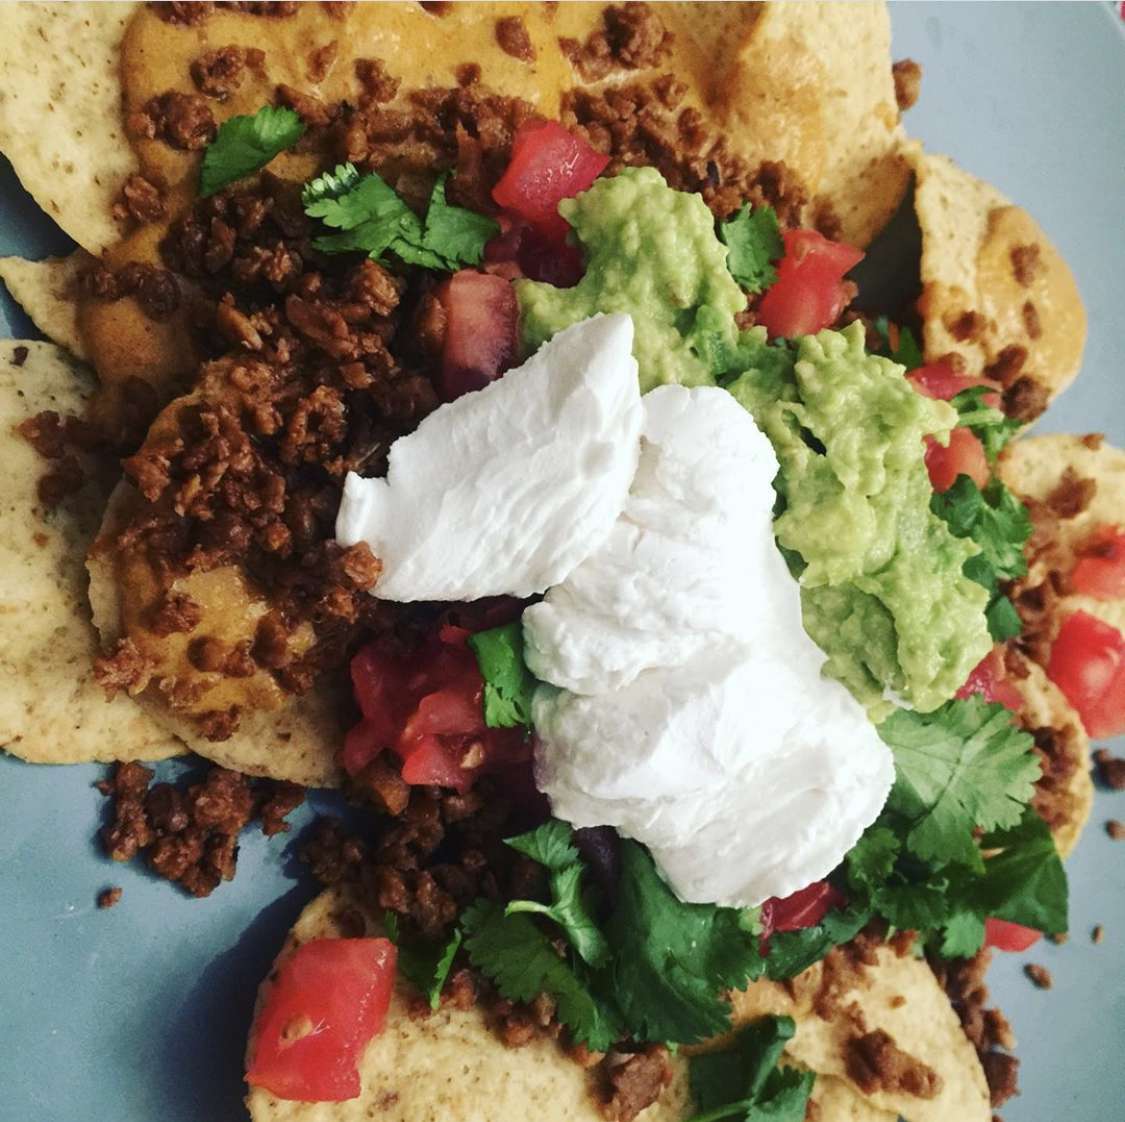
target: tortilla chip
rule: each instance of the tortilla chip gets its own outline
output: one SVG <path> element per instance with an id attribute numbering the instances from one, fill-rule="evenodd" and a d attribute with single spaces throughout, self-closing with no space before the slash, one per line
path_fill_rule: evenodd
<path id="1" fill-rule="evenodd" d="M 344 715 L 349 709 L 344 684 L 322 678 L 308 694 L 288 698 L 281 708 L 244 709 L 236 730 L 225 740 L 208 740 L 191 713 L 173 710 L 155 684 L 137 695 L 136 701 L 156 723 L 175 735 L 200 756 L 243 774 L 289 781 L 310 787 L 335 787 L 343 780 L 334 756 L 344 740 Z M 117 572 L 110 550 L 94 543 L 87 560 L 90 581 L 89 593 L 94 623 L 101 637 L 103 647 L 110 648 L 121 634 L 122 600 Z M 122 483 L 111 497 L 97 537 L 113 542 L 132 494 L 130 486 Z M 231 613 L 228 622 L 237 627 L 247 626 L 252 637 L 255 618 L 248 609 Z M 207 583 L 224 571 L 216 569 L 201 578 Z M 198 629 L 208 635 L 209 619 L 206 614 Z"/>
<path id="2" fill-rule="evenodd" d="M 1047 677 L 1043 668 L 1010 650 L 1007 659 L 1018 658 L 1025 677 L 1014 675 L 1010 679 L 1024 699 L 1019 711 L 1019 724 L 1046 742 L 1044 749 L 1048 754 L 1043 778 L 1039 781 L 1034 805 L 1050 826 L 1060 855 L 1065 858 L 1074 850 L 1092 811 L 1094 791 L 1091 769 L 1089 740 L 1078 717 L 1061 692 Z"/>
<path id="3" fill-rule="evenodd" d="M 137 161 L 124 136 L 118 68 L 121 42 L 129 18 L 140 5 L 132 3 L 5 3 L 0 6 L 0 149 L 9 159 L 24 186 L 51 218 L 84 248 L 96 253 L 116 240 L 119 233 L 110 210 L 126 176 L 137 169 Z"/>
<path id="4" fill-rule="evenodd" d="M 1010 366 L 1013 350 L 1003 359 L 1005 348 L 1021 348 L 1027 353 L 1020 370 L 1001 377 L 1006 387 L 1017 377 L 1027 377 L 1043 391 L 1045 401 L 1061 392 L 1079 372 L 1086 334 L 1086 314 L 1072 272 L 1034 219 L 985 183 L 966 173 L 945 157 L 926 153 L 916 142 L 903 149 L 916 177 L 915 208 L 922 233 L 921 277 L 923 288 L 919 306 L 923 319 L 924 353 L 928 362 L 950 354 L 961 355 L 968 374 L 981 375 L 995 362 Z"/>
<path id="5" fill-rule="evenodd" d="M 5 340 L 0 344 L 0 497 L 5 529 L 0 541 L 0 613 L 4 620 L 4 642 L 0 650 L 0 747 L 30 762 L 65 763 L 162 758 L 182 752 L 182 746 L 125 696 L 108 703 L 91 673 L 98 642 L 87 603 L 84 556 L 97 528 L 107 489 L 96 477 L 54 511 L 43 510 L 36 490 L 45 462 L 13 426 L 45 409 L 65 414 L 81 413 L 92 391 L 91 378 L 58 348 L 48 343 Z M 16 347 L 28 349 L 22 366 L 12 362 Z"/>
<path id="6" fill-rule="evenodd" d="M 87 359 L 86 349 L 78 324 L 78 306 L 74 290 L 79 273 L 92 259 L 83 251 L 79 250 L 66 257 L 32 261 L 17 257 L 0 257 L 0 276 L 12 296 L 44 335 L 79 359 Z"/>
<path id="7" fill-rule="evenodd" d="M 360 1065 L 362 1092 L 357 1099 L 341 1103 L 300 1103 L 280 1100 L 262 1089 L 252 1089 L 246 1099 L 253 1122 L 368 1122 L 374 1116 L 385 1122 L 435 1122 L 450 1118 L 464 1122 L 605 1122 L 589 1091 L 588 1075 L 551 1040 L 539 1038 L 516 1050 L 503 1045 L 477 1009 L 459 1010 L 446 1005 L 430 1016 L 416 1016 L 418 995 L 400 979 L 383 1032 L 369 1046 Z M 355 917 L 362 917 L 368 935 L 383 934 L 377 920 L 353 895 L 343 888 L 324 891 L 303 911 L 279 955 L 279 961 L 305 941 L 354 934 Z M 869 1100 L 836 1074 L 818 1074 L 811 1097 L 820 1107 L 820 1122 L 895 1122 L 898 1114 Z M 671 1059 L 674 1080 L 662 1098 L 639 1116 L 639 1122 L 681 1122 L 695 1114 L 688 1081 L 688 1053 L 701 1049 L 687 1049 Z M 751 1010 L 744 1021 L 770 1013 L 794 1010 L 763 1008 Z M 975 1115 L 950 1115 L 942 1121 L 975 1122 Z M 260 1002 L 270 982 L 266 980 L 258 997 Z M 782 986 L 769 986 L 784 997 Z M 810 1066 L 791 1056 L 798 1066 Z"/>
<path id="8" fill-rule="evenodd" d="M 764 980 L 733 996 L 736 1021 L 743 1023 L 767 1014 L 790 1015 L 797 1023 L 797 1031 L 785 1050 L 795 1061 L 821 1075 L 839 1079 L 874 1107 L 913 1122 L 989 1122 L 991 1115 L 988 1090 L 981 1064 L 941 986 L 924 959 L 897 955 L 889 946 L 879 946 L 874 966 L 851 962 L 846 950 L 839 950 L 785 985 Z M 928 1099 L 899 1090 L 861 1091 L 849 1073 L 847 1059 L 849 1043 L 867 1033 L 882 1030 L 900 1050 L 929 1067 L 939 1077 L 936 1093 Z"/>
<path id="9" fill-rule="evenodd" d="M 1028 575 L 1019 582 L 1018 589 L 1033 588 L 1048 582 L 1053 571 L 1066 581 L 1082 547 L 1100 526 L 1125 527 L 1125 453 L 1097 438 L 1063 435 L 1043 435 L 1015 441 L 1007 447 L 999 462 L 1000 477 L 1019 497 L 1051 508 L 1051 498 L 1067 479 L 1094 482 L 1093 494 L 1084 509 L 1070 517 L 1052 518 L 1047 541 L 1032 552 Z M 1051 639 L 1063 617 L 1076 609 L 1087 612 L 1125 632 L 1125 599 L 1107 601 L 1072 593 L 1050 597 L 1050 626 L 1044 638 Z"/>
<path id="10" fill-rule="evenodd" d="M 369 1122 L 373 1117 L 383 1122 L 531 1122 L 605 1122 L 589 1091 L 587 1072 L 563 1054 L 555 1041 L 538 1037 L 519 1049 L 508 1048 L 497 1038 L 478 1009 L 460 1010 L 446 1006 L 429 1016 L 411 1016 L 418 995 L 399 980 L 384 1030 L 369 1045 L 360 1064 L 362 1091 L 358 1098 L 342 1103 L 303 1103 L 280 1100 L 263 1090 L 252 1088 L 246 1100 L 253 1122 Z M 310 904 L 298 920 L 278 958 L 311 939 L 342 936 L 341 914 L 364 915 L 368 934 L 381 934 L 374 920 L 340 890 L 328 890 Z M 673 1122 L 690 1116 L 686 1061 L 678 1060 L 673 1085 L 660 1101 L 640 1115 L 638 1122 Z"/>

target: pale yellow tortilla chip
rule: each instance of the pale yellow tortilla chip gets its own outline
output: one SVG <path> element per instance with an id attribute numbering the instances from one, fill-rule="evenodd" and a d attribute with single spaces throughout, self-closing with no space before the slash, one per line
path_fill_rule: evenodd
<path id="1" fill-rule="evenodd" d="M 140 5 L 132 3 L 50 3 L 0 3 L 0 149 L 9 159 L 24 186 L 51 218 L 84 248 L 96 253 L 118 239 L 118 230 L 110 211 L 126 176 L 137 169 L 137 160 L 125 140 L 118 69 L 121 41 L 130 16 Z"/>
<path id="2" fill-rule="evenodd" d="M 819 963 L 786 985 L 762 981 L 733 996 L 736 1021 L 749 1021 L 767 1014 L 792 1016 L 798 1027 L 785 1052 L 796 1061 L 821 1075 L 837 1078 L 874 1107 L 913 1122 L 988 1122 L 991 1116 L 988 1090 L 981 1064 L 946 995 L 926 962 L 909 954 L 900 958 L 890 947 L 878 947 L 875 965 L 844 970 L 836 975 L 831 1001 L 817 1003 L 827 970 L 839 961 L 840 952 L 833 952 L 831 963 Z M 879 1030 L 886 1032 L 900 1050 L 929 1066 L 940 1078 L 940 1087 L 932 1098 L 923 1098 L 900 1091 L 878 1090 L 868 1096 L 859 1090 L 848 1074 L 846 1056 L 848 1042 L 859 1035 Z M 817 1013 L 818 1003 L 828 1006 L 827 1019 Z"/>
<path id="3" fill-rule="evenodd" d="M 1015 441 L 1005 449 L 999 464 L 1000 477 L 1021 498 L 1046 502 L 1070 469 L 1079 480 L 1093 480 L 1097 487 L 1088 505 L 1074 517 L 1059 519 L 1053 527 L 1050 546 L 1031 558 L 1029 575 L 1020 582 L 1021 586 L 1035 586 L 1047 580 L 1052 569 L 1069 576 L 1079 551 L 1097 528 L 1107 525 L 1125 528 L 1125 452 L 1105 443 L 1068 435 L 1043 435 Z M 1055 625 L 1073 610 L 1086 611 L 1125 632 L 1125 600 L 1100 600 L 1070 592 L 1055 601 Z"/>
<path id="4" fill-rule="evenodd" d="M 62 763 L 163 758 L 182 751 L 182 745 L 125 696 L 108 703 L 91 673 L 98 646 L 86 595 L 85 552 L 96 531 L 107 491 L 104 482 L 94 478 L 53 512 L 42 510 L 36 488 L 47 464 L 13 426 L 45 409 L 64 414 L 81 413 L 92 391 L 92 379 L 57 347 L 47 343 L 6 340 L 0 343 L 0 501 L 4 531 L 0 538 L 0 615 L 3 643 L 0 648 L 0 748 L 31 762 Z M 24 364 L 15 366 L 12 354 L 18 346 L 28 348 Z"/>
<path id="5" fill-rule="evenodd" d="M 82 270 L 93 260 L 83 251 L 79 250 L 66 257 L 54 258 L 32 261 L 17 257 L 0 257 L 0 277 L 11 295 L 44 335 L 79 359 L 87 359 L 86 349 L 78 324 L 77 280 Z"/>
<path id="6" fill-rule="evenodd" d="M 969 374 L 980 375 L 1010 347 L 1025 348 L 1027 355 L 1020 373 L 1042 386 L 1049 399 L 1065 389 L 1079 372 L 1086 334 L 1086 313 L 1071 271 L 1034 219 L 987 184 L 966 173 L 946 157 L 928 154 L 915 142 L 903 149 L 916 176 L 915 207 L 922 234 L 921 278 L 923 287 L 919 305 L 923 320 L 924 352 L 927 362 L 952 354 L 960 355 Z M 1021 280 L 1012 254 L 1037 246 L 1038 261 Z M 983 318 L 982 327 L 966 337 L 963 317 L 972 312 Z"/>
<path id="7" fill-rule="evenodd" d="M 173 710 L 155 686 L 148 687 L 134 699 L 153 721 L 177 736 L 196 753 L 220 765 L 250 775 L 288 781 L 311 787 L 335 787 L 343 780 L 335 758 L 344 738 L 344 719 L 348 704 L 343 683 L 321 679 L 311 692 L 288 701 L 281 709 L 245 710 L 235 731 L 226 740 L 208 741 L 190 715 Z M 93 619 L 105 648 L 109 648 L 121 634 L 121 596 L 115 568 L 106 550 L 92 548 L 87 563 Z M 111 540 L 116 535 L 118 514 L 129 497 L 129 489 L 121 484 L 111 500 L 99 533 Z M 253 619 L 248 622 L 253 634 Z"/>
<path id="8" fill-rule="evenodd" d="M 477 1010 L 459 1010 L 446 1006 L 429 1017 L 412 1016 L 410 1010 L 417 997 L 407 983 L 399 982 L 383 1033 L 369 1044 L 360 1065 L 362 1092 L 357 1099 L 341 1103 L 302 1103 L 280 1100 L 264 1090 L 252 1088 L 246 1100 L 253 1122 L 368 1122 L 374 1116 L 382 1122 L 525 1122 L 605 1122 L 591 1095 L 587 1074 L 551 1041 L 540 1038 L 519 1049 L 505 1047 Z M 301 944 L 313 939 L 341 937 L 345 932 L 341 917 L 347 915 L 349 925 L 362 916 L 368 936 L 383 934 L 375 917 L 344 888 L 324 891 L 303 911 L 278 957 L 279 961 Z M 820 1106 L 819 1122 L 894 1122 L 898 1115 L 859 1093 L 844 1079 L 826 1071 L 815 1082 L 811 1098 Z M 695 1113 L 688 1082 L 687 1053 L 672 1057 L 673 1082 L 660 1100 L 639 1116 L 639 1122 L 683 1122 Z M 745 1020 L 792 1009 L 757 1008 L 750 1005 Z M 788 1058 L 799 1066 L 810 1066 L 794 1055 Z M 260 990 L 259 1003 L 269 988 L 268 979 Z M 975 1115 L 966 1115 L 963 1122 L 975 1122 Z M 770 987 L 783 995 L 782 986 Z"/>
<path id="9" fill-rule="evenodd" d="M 1061 692 L 1050 680 L 1040 666 L 1028 659 L 1020 659 L 1027 677 L 1010 679 L 1024 699 L 1019 711 L 1020 723 L 1030 731 L 1049 729 L 1053 731 L 1052 741 L 1059 756 L 1058 765 L 1066 772 L 1057 780 L 1049 778 L 1040 782 L 1041 793 L 1036 800 L 1036 807 L 1047 817 L 1060 855 L 1065 858 L 1073 852 L 1088 821 L 1093 807 L 1094 791 L 1091 769 L 1089 740 L 1078 717 Z"/>

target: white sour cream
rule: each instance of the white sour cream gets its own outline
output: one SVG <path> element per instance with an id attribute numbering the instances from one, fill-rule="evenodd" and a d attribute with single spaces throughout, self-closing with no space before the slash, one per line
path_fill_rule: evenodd
<path id="1" fill-rule="evenodd" d="M 344 546 L 366 541 L 384 566 L 374 594 L 383 599 L 402 601 L 467 601 L 494 595 L 530 596 L 562 582 L 583 559 L 603 544 L 620 512 L 636 470 L 642 412 L 636 362 L 632 356 L 633 324 L 627 315 L 596 316 L 559 333 L 524 364 L 485 388 L 439 408 L 391 448 L 386 479 L 366 479 L 349 474 L 337 518 L 336 537 Z"/>
<path id="2" fill-rule="evenodd" d="M 798 590 L 773 542 L 772 525 L 776 458 L 749 415 L 723 390 L 667 386 L 645 396 L 641 461 L 621 517 L 604 544 L 524 617 L 529 664 L 547 683 L 535 697 L 534 722 L 540 741 L 536 776 L 558 816 L 578 826 L 609 825 L 647 845 L 674 890 L 683 900 L 746 906 L 796 891 L 830 872 L 880 811 L 893 781 L 893 759 L 861 707 L 841 685 L 820 676 L 824 656 L 802 629 Z"/>

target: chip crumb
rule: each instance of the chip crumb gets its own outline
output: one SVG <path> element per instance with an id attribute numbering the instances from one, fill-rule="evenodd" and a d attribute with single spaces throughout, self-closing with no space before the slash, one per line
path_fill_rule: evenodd
<path id="1" fill-rule="evenodd" d="M 1055 945 L 1061 946 L 1066 944 L 1068 940 L 1068 933 L 1064 932 L 1059 932 L 1057 933 L 1049 934 L 1048 939 Z"/>
<path id="2" fill-rule="evenodd" d="M 1105 822 L 1105 830 L 1107 834 L 1111 839 L 1116 841 L 1125 839 L 1125 824 L 1119 820 L 1112 819 Z"/>
<path id="3" fill-rule="evenodd" d="M 119 886 L 112 886 L 102 890 L 97 897 L 96 903 L 98 908 L 103 910 L 115 906 L 120 900 L 124 890 Z"/>
<path id="4" fill-rule="evenodd" d="M 1053 979 L 1051 973 L 1046 967 L 1036 964 L 1026 964 L 1024 967 L 1024 973 L 1029 979 L 1038 989 L 1047 990 L 1051 989 L 1053 985 Z"/>
<path id="5" fill-rule="evenodd" d="M 1115 756 L 1107 749 L 1098 749 L 1094 754 L 1098 775 L 1103 784 L 1114 790 L 1125 790 L 1125 759 Z"/>
<path id="6" fill-rule="evenodd" d="M 1099 945 L 1104 941 L 1105 931 L 1103 924 L 1096 924 L 1091 931 L 1091 942 L 1096 945 Z"/>

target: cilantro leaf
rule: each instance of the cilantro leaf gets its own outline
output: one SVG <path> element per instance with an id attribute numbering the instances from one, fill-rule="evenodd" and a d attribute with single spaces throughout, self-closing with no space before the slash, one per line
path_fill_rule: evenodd
<path id="1" fill-rule="evenodd" d="M 599 967 L 608 959 L 609 949 L 605 939 L 590 913 L 581 884 L 585 867 L 571 842 L 572 832 L 568 825 L 557 820 L 551 820 L 530 833 L 506 840 L 506 844 L 530 857 L 550 870 L 552 901 L 550 905 L 530 900 L 517 900 L 508 904 L 505 914 L 534 913 L 546 916 L 562 927 L 569 941 L 581 958 L 592 966 Z"/>
<path id="2" fill-rule="evenodd" d="M 204 153 L 200 171 L 200 195 L 207 198 L 229 184 L 262 168 L 281 152 L 295 144 L 304 134 L 305 126 L 296 112 L 284 107 L 264 106 L 252 115 L 236 115 L 221 124 L 215 137 Z"/>
<path id="3" fill-rule="evenodd" d="M 783 256 L 784 248 L 775 211 L 769 206 L 752 209 L 747 203 L 732 218 L 719 224 L 720 238 L 728 248 L 727 265 L 730 273 L 738 283 L 750 293 L 761 292 L 776 281 L 777 273 L 772 263 Z"/>
<path id="4" fill-rule="evenodd" d="M 815 1076 L 813 1072 L 778 1066 L 785 1045 L 793 1036 L 796 1026 L 790 1017 L 764 1017 L 744 1028 L 726 1050 L 691 1057 L 690 1080 L 693 1098 L 703 1113 L 696 1115 L 691 1122 L 714 1122 L 726 1118 L 740 1119 L 744 1122 L 803 1122 Z"/>
<path id="5" fill-rule="evenodd" d="M 388 909 L 383 916 L 383 928 L 388 938 L 396 945 L 398 969 L 405 978 L 426 997 L 431 1009 L 436 1010 L 440 1003 L 441 993 L 457 952 L 462 942 L 462 934 L 458 928 L 446 941 L 428 942 L 420 941 L 408 943 L 402 939 L 397 915 Z"/>
<path id="6" fill-rule="evenodd" d="M 961 907 L 945 919 L 940 947 L 940 953 L 943 958 L 969 958 L 975 955 L 982 947 L 985 935 L 985 917 L 978 911 L 970 907 Z"/>
<path id="7" fill-rule="evenodd" d="M 991 600 L 985 611 L 986 619 L 991 637 L 997 642 L 1004 642 L 1019 635 L 1022 630 L 1022 621 L 1012 601 L 1008 596 L 997 593 Z"/>
<path id="8" fill-rule="evenodd" d="M 660 876 L 649 853 L 634 841 L 621 843 L 621 875 L 615 908 L 604 928 L 612 954 L 612 989 L 628 1026 L 638 1039 L 691 1043 L 730 1028 L 730 1007 L 723 992 L 740 987 L 761 974 L 762 966 L 756 940 L 743 913 L 735 909 L 681 902 Z"/>
<path id="9" fill-rule="evenodd" d="M 1032 748 L 1032 737 L 1012 725 L 1010 712 L 1004 707 L 976 697 L 952 700 L 928 715 L 899 709 L 879 726 L 879 734 L 895 753 L 896 779 L 887 807 L 911 822 L 905 845 L 922 860 L 952 860 L 979 870 L 982 860 L 972 834 L 977 827 L 987 830 L 1017 825 L 1041 770 Z"/>
<path id="10" fill-rule="evenodd" d="M 543 992 L 556 998 L 559 1020 L 570 1029 L 575 1040 L 593 1051 L 606 1051 L 622 1034 L 619 1019 L 611 1004 L 598 998 L 586 982 L 556 951 L 549 940 L 526 915 L 505 916 L 503 905 L 482 898 L 468 908 L 462 918 L 464 944 L 473 965 L 492 980 L 504 998 L 528 1003 Z"/>
<path id="11" fill-rule="evenodd" d="M 884 341 L 884 346 L 879 349 L 895 362 L 904 366 L 908 372 L 918 368 L 924 364 L 924 356 L 914 334 L 909 327 L 897 328 L 897 345 L 892 345 L 892 330 L 889 318 L 885 315 L 880 315 L 874 321 L 874 327 Z"/>
<path id="12" fill-rule="evenodd" d="M 469 644 L 475 655 L 484 681 L 484 714 L 487 727 L 512 727 L 531 724 L 531 704 L 537 681 L 526 666 L 522 623 L 516 622 L 472 635 L 469 639 Z"/>
<path id="13" fill-rule="evenodd" d="M 986 386 L 974 386 L 960 392 L 950 402 L 958 412 L 960 425 L 973 431 L 981 441 L 990 462 L 994 462 L 1000 451 L 1022 428 L 1021 422 L 1008 417 L 998 409 L 985 403 L 983 399 L 998 391 Z"/>
<path id="14" fill-rule="evenodd" d="M 438 271 L 452 271 L 462 264 L 477 265 L 482 260 L 484 245 L 499 229 L 492 219 L 446 203 L 445 176 L 439 178 L 433 187 L 425 223 L 383 178 L 373 172 L 361 175 L 353 165 L 345 164 L 306 183 L 301 195 L 306 214 L 346 233 L 313 239 L 315 247 L 325 253 L 364 251 L 375 260 L 390 251 L 406 263 Z"/>
<path id="15" fill-rule="evenodd" d="M 499 232 L 499 224 L 492 218 L 446 202 L 445 186 L 447 175 L 442 175 L 435 183 L 427 210 L 423 243 L 425 249 L 447 261 L 474 266 L 482 262 L 485 244 Z"/>
<path id="16" fill-rule="evenodd" d="M 1023 548 L 1031 533 L 1031 521 L 1027 509 L 999 479 L 992 479 L 982 491 L 971 478 L 962 474 L 946 492 L 933 495 L 930 508 L 945 521 L 955 536 L 972 539 L 981 549 L 981 559 L 976 566 L 987 565 L 987 569 L 975 568 L 973 573 L 965 572 L 986 587 L 994 588 L 997 581 L 1014 579 L 1025 574 L 1027 569 Z"/>
<path id="17" fill-rule="evenodd" d="M 1066 932 L 1068 923 L 1068 887 L 1066 874 L 1049 828 L 1034 810 L 1028 809 L 1019 824 L 1011 828 L 986 835 L 982 843 L 986 850 L 999 849 L 998 853 L 985 859 L 985 878 L 973 891 L 974 901 L 985 914 L 1050 933 Z"/>
<path id="18" fill-rule="evenodd" d="M 782 981 L 795 976 L 822 959 L 835 947 L 853 939 L 871 918 L 870 910 L 865 904 L 854 903 L 845 909 L 829 911 L 819 925 L 789 932 L 775 932 L 770 937 L 765 966 L 767 976 L 774 981 Z"/>

